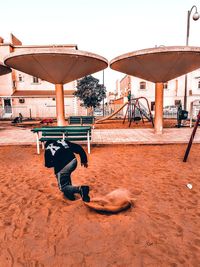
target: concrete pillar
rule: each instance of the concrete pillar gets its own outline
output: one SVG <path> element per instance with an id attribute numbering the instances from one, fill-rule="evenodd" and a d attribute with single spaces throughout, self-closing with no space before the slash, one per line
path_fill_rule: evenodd
<path id="1" fill-rule="evenodd" d="M 162 134 L 163 130 L 163 90 L 164 86 L 163 83 L 156 83 L 155 92 L 155 111 L 154 128 L 155 134 Z"/>
<path id="2" fill-rule="evenodd" d="M 65 126 L 66 124 L 65 118 L 64 103 L 64 92 L 63 85 L 61 84 L 57 84 L 55 85 L 56 95 L 56 109 L 57 121 L 57 125 L 60 126 Z"/>

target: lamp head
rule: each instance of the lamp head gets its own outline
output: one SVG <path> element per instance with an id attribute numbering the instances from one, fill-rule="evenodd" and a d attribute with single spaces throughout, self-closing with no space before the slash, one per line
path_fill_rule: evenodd
<path id="1" fill-rule="evenodd" d="M 198 20 L 200 16 L 198 12 L 195 12 L 193 16 L 193 20 L 196 20 L 194 21 Z"/>

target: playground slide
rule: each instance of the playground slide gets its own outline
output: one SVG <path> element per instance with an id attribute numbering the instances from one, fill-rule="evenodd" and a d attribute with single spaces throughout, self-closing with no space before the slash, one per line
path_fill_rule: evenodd
<path id="1" fill-rule="evenodd" d="M 113 113 L 112 114 L 97 121 L 96 122 L 95 124 L 100 123 L 111 118 L 116 114 L 128 104 L 128 102 L 127 102 L 124 104 L 118 109 Z"/>

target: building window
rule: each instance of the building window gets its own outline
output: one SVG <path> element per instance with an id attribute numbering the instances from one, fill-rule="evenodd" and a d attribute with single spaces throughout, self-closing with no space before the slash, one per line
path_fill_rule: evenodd
<path id="1" fill-rule="evenodd" d="M 33 83 L 39 83 L 39 79 L 37 77 L 33 77 Z"/>
<path id="2" fill-rule="evenodd" d="M 200 79 L 198 82 L 198 89 L 200 89 Z"/>
<path id="3" fill-rule="evenodd" d="M 23 104 L 24 102 L 25 104 L 25 99 L 24 98 L 20 98 L 19 101 L 19 103 Z"/>
<path id="4" fill-rule="evenodd" d="M 164 89 L 168 89 L 168 83 L 166 83 L 168 82 L 164 83 Z"/>
<path id="5" fill-rule="evenodd" d="M 23 82 L 23 79 L 22 74 L 19 74 L 18 78 L 19 80 L 19 82 Z"/>
<path id="6" fill-rule="evenodd" d="M 145 90 L 146 88 L 146 82 L 140 82 L 140 90 Z"/>

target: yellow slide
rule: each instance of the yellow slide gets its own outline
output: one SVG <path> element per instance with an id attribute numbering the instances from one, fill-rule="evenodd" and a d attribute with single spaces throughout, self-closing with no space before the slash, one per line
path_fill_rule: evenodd
<path id="1" fill-rule="evenodd" d="M 100 123 L 111 118 L 116 114 L 128 104 L 128 102 L 127 102 L 124 104 L 118 109 L 113 113 L 110 115 L 99 120 L 95 122 L 95 124 Z"/>

